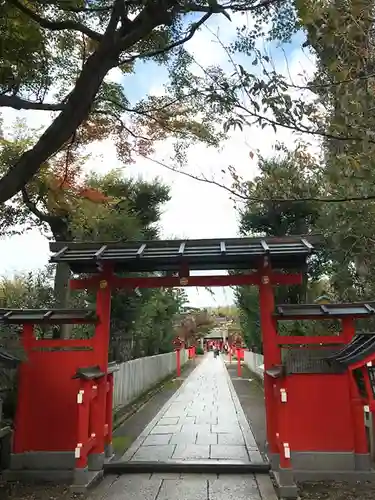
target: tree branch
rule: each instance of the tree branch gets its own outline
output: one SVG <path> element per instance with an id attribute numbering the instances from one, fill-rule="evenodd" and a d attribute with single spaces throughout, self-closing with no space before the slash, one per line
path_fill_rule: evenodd
<path id="1" fill-rule="evenodd" d="M 130 22 L 128 26 L 124 26 L 119 32 L 118 40 L 115 47 L 121 52 L 126 50 L 130 47 L 134 45 L 137 41 L 141 39 L 143 33 L 150 33 L 157 26 L 170 23 L 177 11 L 178 5 L 174 0 L 155 0 L 151 2 L 146 2 L 146 5 L 135 18 L 135 19 Z"/>
<path id="2" fill-rule="evenodd" d="M 112 10 L 113 6 L 114 5 L 107 5 L 109 6 L 87 7 L 78 7 L 60 6 L 59 8 L 64 11 L 69 12 L 77 13 L 96 14 L 102 12 L 108 12 Z"/>
<path id="3" fill-rule="evenodd" d="M 237 108 L 252 117 L 257 118 L 254 124 L 250 123 L 244 115 L 237 113 L 237 115 L 243 122 L 249 126 L 257 123 L 265 122 L 275 127 L 279 126 L 299 133 L 307 134 L 317 136 L 328 139 L 343 141 L 354 141 L 362 142 L 365 140 L 372 144 L 375 144 L 375 140 L 368 137 L 336 135 L 325 131 L 312 129 L 302 124 L 297 125 L 295 122 L 286 123 L 265 116 L 251 110 L 247 107 L 243 105 L 242 106 L 236 97 L 232 102 L 233 107 Z M 207 77 L 211 79 L 214 84 L 217 85 L 222 92 L 227 93 L 228 89 L 224 86 L 217 82 L 207 70 L 195 60 L 195 62 L 206 75 Z M 246 95 L 250 98 L 249 90 L 241 84 L 241 88 L 245 91 Z M 236 65 L 232 62 L 235 68 L 237 73 Z M 218 92 L 216 96 L 220 99 Z"/>
<path id="4" fill-rule="evenodd" d="M 151 108 L 143 110 L 139 110 L 132 108 L 128 108 L 123 105 L 115 100 L 106 97 L 105 101 L 109 102 L 115 106 L 121 111 L 125 113 L 126 112 L 134 114 L 138 116 L 144 117 L 155 122 L 162 128 L 170 132 L 175 134 L 179 133 L 179 131 L 170 127 L 169 127 L 167 123 L 150 114 L 154 112 L 156 113 L 162 111 L 172 105 L 176 103 L 181 101 L 181 99 L 175 99 L 168 103 L 156 108 Z M 97 112 L 111 114 L 110 111 L 99 110 L 94 112 Z M 181 134 L 184 138 L 186 134 L 185 131 L 181 131 Z M 186 95 L 185 98 L 189 98 L 189 95 Z"/>
<path id="5" fill-rule="evenodd" d="M 286 85 L 290 88 L 301 90 L 310 90 L 312 93 L 316 89 L 328 89 L 340 86 L 340 85 L 344 85 L 361 81 L 366 81 L 375 78 L 375 73 L 365 74 L 356 76 L 352 78 L 326 83 L 317 84 L 313 83 L 309 83 L 305 86 L 296 85 L 285 82 Z"/>
<path id="6" fill-rule="evenodd" d="M 202 182 L 213 185 L 225 190 L 231 194 L 241 199 L 246 200 L 250 199 L 246 196 L 225 185 L 213 179 L 208 179 L 205 177 L 200 177 L 190 173 L 183 170 L 180 170 L 167 164 L 163 162 L 142 154 L 138 153 L 142 157 L 166 169 L 176 173 L 180 174 L 197 181 Z"/>
<path id="7" fill-rule="evenodd" d="M 18 160 L 6 173 L 0 180 L 0 204 L 10 199 L 22 189 L 38 171 L 41 165 L 66 143 L 89 114 L 96 96 L 105 77 L 112 68 L 118 66 L 119 56 L 122 50 L 127 50 L 143 38 L 162 22 L 164 22 L 166 17 L 170 18 L 171 12 L 160 12 L 160 5 L 155 7 L 155 3 L 148 3 L 143 10 L 144 16 L 141 23 L 137 24 L 132 23 L 134 29 L 125 37 L 114 39 L 113 33 L 106 31 L 97 49 L 88 57 L 76 82 L 75 86 L 66 99 L 64 108 L 40 137 L 33 147 L 20 156 Z M 149 13 L 153 14 L 150 18 Z"/>
<path id="8" fill-rule="evenodd" d="M 71 30 L 78 31 L 84 34 L 90 38 L 99 42 L 100 42 L 103 36 L 81 23 L 76 21 L 71 20 L 61 21 L 51 21 L 41 16 L 31 9 L 25 6 L 21 1 L 17 0 L 9 0 L 10 3 L 20 11 L 29 17 L 34 21 L 44 28 L 53 31 Z"/>
<path id="9" fill-rule="evenodd" d="M 305 202 L 328 203 L 339 203 L 363 201 L 375 201 L 375 194 L 371 194 L 366 196 L 361 196 L 341 197 L 337 198 L 333 197 L 318 197 L 284 198 L 259 198 L 243 194 L 213 179 L 208 179 L 205 177 L 200 177 L 168 165 L 163 162 L 142 154 L 138 153 L 142 157 L 157 164 L 158 165 L 171 171 L 185 176 L 197 181 L 213 185 L 222 189 L 223 189 L 231 194 L 244 201 L 264 203 L 270 202 L 271 203 L 298 203 Z"/>
<path id="10" fill-rule="evenodd" d="M 215 4 L 217 5 L 204 6 L 196 4 L 194 2 L 185 4 L 181 10 L 185 12 L 207 12 L 211 11 L 213 13 L 224 13 L 229 10 L 234 12 L 247 11 L 254 11 L 260 9 L 273 7 L 273 6 L 284 2 L 286 0 L 264 0 L 260 2 L 250 5 L 248 0 L 245 0 L 242 4 L 234 5 L 234 2 L 230 1 L 226 5 L 219 4 L 215 1 L 211 1 L 210 4 Z"/>
<path id="11" fill-rule="evenodd" d="M 133 61 L 140 58 L 154 57 L 155 56 L 169 51 L 177 47 L 182 45 L 191 39 L 200 27 L 211 17 L 214 12 L 207 12 L 200 20 L 192 24 L 186 36 L 183 38 L 163 48 L 158 49 L 145 53 L 135 55 L 120 61 L 120 64 L 125 64 Z"/>
<path id="12" fill-rule="evenodd" d="M 302 124 L 298 125 L 295 123 L 283 123 L 283 122 L 274 120 L 265 116 L 252 111 L 236 102 L 235 106 L 254 118 L 257 118 L 257 120 L 266 122 L 276 127 L 280 127 L 297 132 L 321 137 L 328 139 L 343 141 L 354 141 L 363 142 L 365 139 L 364 137 L 356 136 L 342 136 L 333 134 L 320 130 L 315 130 L 308 127 Z M 370 138 L 366 137 L 367 142 L 371 144 L 375 144 L 375 140 Z M 245 116 L 239 114 L 240 117 L 246 122 Z"/>
<path id="13" fill-rule="evenodd" d="M 17 110 L 23 110 L 21 109 L 30 110 L 58 111 L 61 111 L 64 107 L 64 103 L 49 103 L 31 102 L 27 100 L 21 98 L 17 96 L 0 95 L 0 107 L 10 107 Z"/>
<path id="14" fill-rule="evenodd" d="M 46 223 L 49 224 L 53 223 L 56 219 L 59 219 L 59 217 L 45 214 L 37 208 L 36 204 L 31 201 L 25 187 L 23 187 L 21 191 L 22 195 L 22 198 L 23 202 L 28 209 L 41 221 Z"/>
<path id="15" fill-rule="evenodd" d="M 98 114 L 102 115 L 109 116 L 114 119 L 118 122 L 121 128 L 121 130 L 124 130 L 130 134 L 133 138 L 137 139 L 141 139 L 145 141 L 152 142 L 152 139 L 148 138 L 147 137 L 138 135 L 126 126 L 121 117 L 116 114 L 109 111 L 101 110 L 95 110 L 94 109 L 93 114 Z"/>
<path id="16" fill-rule="evenodd" d="M 111 16 L 107 27 L 105 33 L 106 35 L 111 34 L 113 34 L 116 30 L 119 21 L 121 17 L 121 14 L 123 10 L 123 0 L 115 0 L 112 10 Z"/>
<path id="17" fill-rule="evenodd" d="M 147 113 L 158 112 L 162 111 L 175 104 L 183 102 L 184 99 L 188 99 L 195 93 L 192 92 L 185 95 L 180 98 L 175 98 L 168 102 L 160 106 L 156 107 L 151 107 L 144 109 L 127 108 L 127 107 L 115 100 L 108 97 L 105 97 L 104 101 L 106 101 L 112 104 L 121 110 L 125 112 L 129 112 L 148 117 L 149 118 L 153 118 Z"/>
<path id="18" fill-rule="evenodd" d="M 69 95 L 62 110 L 32 148 L 21 155 L 17 161 L 0 180 L 0 203 L 10 199 L 26 185 L 39 169 L 41 164 L 47 160 L 66 143 L 89 114 L 94 100 L 105 76 L 111 68 L 115 66 L 119 55 L 113 52 L 113 47 L 101 44 L 97 50 L 87 60 L 77 80 L 75 87 Z"/>

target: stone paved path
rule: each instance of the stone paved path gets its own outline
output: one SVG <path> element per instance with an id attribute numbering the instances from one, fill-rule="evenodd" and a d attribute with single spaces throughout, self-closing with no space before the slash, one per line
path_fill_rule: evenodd
<path id="1" fill-rule="evenodd" d="M 197 463 L 220 461 L 236 462 L 242 464 L 263 461 L 222 359 L 214 359 L 210 353 L 203 361 L 189 376 L 180 388 L 145 429 L 121 459 L 126 462 L 169 462 L 193 461 Z M 107 475 L 98 488 L 90 495 L 89 500 L 277 500 L 269 475 L 239 474 L 235 475 L 180 473 L 153 474 L 142 474 Z"/>
<path id="2" fill-rule="evenodd" d="M 216 475 L 183 474 L 179 475 L 175 474 L 132 474 L 119 476 L 107 476 L 98 489 L 92 493 L 88 500 L 278 500 L 268 476 Z"/>
<path id="3" fill-rule="evenodd" d="M 215 359 L 211 352 L 206 358 L 192 373 L 176 393 L 162 409 L 152 422 L 145 429 L 121 459 L 121 461 L 152 462 L 195 461 L 193 462 L 214 460 L 247 463 L 258 463 L 263 461 L 250 428 L 221 357 Z"/>

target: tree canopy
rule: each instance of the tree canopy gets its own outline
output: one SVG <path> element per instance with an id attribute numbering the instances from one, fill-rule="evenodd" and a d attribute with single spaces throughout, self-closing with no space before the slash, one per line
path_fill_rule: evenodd
<path id="1" fill-rule="evenodd" d="M 155 141 L 171 136 L 175 139 L 177 156 L 183 155 L 184 145 L 199 140 L 215 146 L 223 135 L 213 125 L 213 116 L 217 125 L 221 122 L 221 113 L 217 105 L 208 101 L 202 80 L 190 70 L 192 58 L 183 46 L 211 16 L 224 16 L 230 21 L 231 12 L 252 12 L 256 16 L 277 8 L 279 0 L 229 0 L 222 4 L 208 0 L 184 1 L 170 0 L 57 0 L 51 1 L 1 0 L 0 30 L 2 34 L 2 50 L 0 56 L 0 106 L 21 110 L 45 111 L 51 118 L 50 124 L 25 148 L 9 159 L 8 167 L 0 181 L 0 203 L 8 200 L 18 193 L 48 161 L 64 154 L 79 153 L 93 137 L 112 138 L 116 143 L 119 157 L 128 163 L 136 154 L 145 154 L 151 151 Z M 136 70 L 137 62 L 151 60 L 164 65 L 169 73 L 168 93 L 163 97 L 145 96 L 137 103 L 131 104 L 124 87 L 111 79 L 111 70 L 118 69 L 124 76 Z"/>
<path id="2" fill-rule="evenodd" d="M 254 143 L 251 158 L 257 157 L 258 175 L 250 182 L 244 182 L 231 164 L 228 169 L 233 179 L 233 186 L 224 186 L 236 201 L 240 217 L 240 230 L 242 234 L 278 235 L 317 232 L 325 237 L 326 253 L 313 261 L 309 280 L 299 292 L 277 297 L 282 300 L 312 300 L 327 291 L 334 300 L 358 300 L 373 297 L 375 291 L 371 274 L 374 263 L 373 248 L 375 192 L 374 187 L 374 127 L 373 120 L 374 92 L 373 51 L 374 5 L 373 0 L 359 0 L 354 2 L 286 0 L 253 14 L 253 23 L 240 30 L 236 39 L 226 43 L 220 39 L 220 32 L 215 34 L 217 44 L 225 53 L 232 68 L 228 71 L 218 65 L 203 69 L 208 102 L 219 107 L 224 117 L 224 130 L 236 129 L 252 131 L 256 127 L 274 132 L 276 139 L 281 129 L 289 130 L 294 135 L 295 147 L 277 144 L 274 153 L 264 159 Z M 313 62 L 311 72 L 305 72 L 302 66 L 297 82 L 291 77 L 287 59 L 282 72 L 272 57 L 272 47 L 297 40 L 298 48 Z M 252 293 L 246 298 L 244 289 L 239 289 L 238 303 L 242 317 L 245 307 L 252 311 L 247 324 L 258 325 L 256 313 L 257 296 Z M 203 83 L 199 81 L 190 85 L 197 91 Z M 220 186 L 220 182 L 199 178 Z"/>
<path id="3" fill-rule="evenodd" d="M 230 166 L 234 186 L 226 188 L 242 203 L 239 207 L 241 233 L 274 235 L 319 232 L 325 236 L 327 252 L 313 261 L 309 278 L 298 291 L 295 287 L 288 300 L 314 300 L 315 295 L 327 291 L 338 301 L 373 297 L 375 290 L 372 279 L 375 193 L 374 187 L 374 98 L 373 1 L 231 0 L 219 3 L 215 0 L 156 0 L 68 0 L 50 1 L 2 0 L 0 24 L 3 48 L 0 58 L 0 107 L 42 112 L 50 118 L 49 126 L 41 130 L 26 130 L 20 121 L 13 131 L 2 125 L 0 137 L 0 200 L 3 204 L 0 215 L 0 224 L 4 234 L 12 234 L 24 228 L 37 226 L 57 239 L 150 238 L 157 238 L 160 210 L 169 196 L 167 188 L 158 182 L 149 184 L 126 181 L 117 171 L 106 177 L 84 174 L 87 146 L 93 141 L 109 138 L 116 144 L 118 158 L 125 164 L 152 153 L 160 140 L 172 138 L 176 162 L 183 165 L 189 145 L 200 142 L 217 147 L 232 129 L 258 127 L 278 133 L 282 127 L 294 133 L 295 145 L 288 148 L 279 144 L 268 158 L 258 155 L 258 175 L 250 182 L 244 182 Z M 250 13 L 251 22 L 240 24 L 235 39 L 226 44 L 215 34 L 218 47 L 224 51 L 232 67 L 229 71 L 215 64 L 193 71 L 194 58 L 184 46 L 211 17 L 217 16 L 229 23 L 232 15 Z M 166 92 L 163 96 L 145 96 L 133 103 L 127 88 L 113 79 L 115 70 L 124 81 L 144 60 L 165 66 L 168 73 Z M 275 66 L 269 46 L 295 41 L 296 34 L 303 40 L 298 45 L 315 61 L 312 74 L 303 73 L 297 83 Z M 239 288 L 238 297 L 241 319 L 248 307 L 247 325 L 259 325 L 255 310 L 256 295 Z M 160 292 L 147 298 L 161 315 L 170 297 Z M 123 296 L 124 304 L 134 303 L 139 315 L 141 299 Z M 154 325 L 148 312 L 146 325 Z M 287 300 L 285 292 L 279 299 Z"/>

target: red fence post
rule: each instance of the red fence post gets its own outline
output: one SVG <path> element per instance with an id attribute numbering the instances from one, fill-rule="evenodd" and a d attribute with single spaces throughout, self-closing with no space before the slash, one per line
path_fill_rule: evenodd
<path id="1" fill-rule="evenodd" d="M 85 482 L 85 475 L 89 469 L 91 471 L 101 470 L 102 466 L 102 457 L 96 453 L 99 442 L 104 441 L 105 445 L 105 449 L 107 457 L 112 456 L 112 432 L 113 428 L 112 419 L 113 386 L 113 373 L 108 373 L 106 377 L 99 374 L 97 378 L 87 380 L 84 379 L 80 381 L 80 388 L 77 395 L 78 414 L 77 431 L 77 444 L 75 450 L 75 456 L 76 460 L 75 469 L 75 478 L 77 483 Z M 102 426 L 101 390 L 105 391 L 105 422 Z"/>
<path id="2" fill-rule="evenodd" d="M 184 345 L 184 343 L 180 337 L 176 337 L 173 341 L 173 345 L 175 346 L 176 358 L 176 366 L 177 376 L 179 377 L 181 374 L 181 355 L 180 351 L 181 349 Z"/>
<path id="3" fill-rule="evenodd" d="M 86 380 L 82 380 L 80 384 L 80 388 L 77 395 L 77 440 L 77 444 L 75 450 L 75 457 L 76 461 L 75 466 L 76 479 L 79 481 L 77 475 L 84 474 L 88 464 L 88 453 L 89 451 L 87 447 L 90 431 L 89 426 L 90 418 L 91 390 L 91 381 Z"/>
<path id="4" fill-rule="evenodd" d="M 277 380 L 274 396 L 275 396 L 274 402 L 276 411 L 275 418 L 275 425 L 277 430 L 275 442 L 278 447 L 279 455 L 279 460 L 280 470 L 282 470 L 284 475 L 287 474 L 290 476 L 292 472 L 290 441 L 290 435 L 288 423 L 289 422 L 288 413 L 289 408 L 287 402 L 288 397 L 285 380 L 283 384 L 280 380 Z"/>
<path id="5" fill-rule="evenodd" d="M 369 453 L 369 449 L 364 419 L 364 415 L 363 402 L 357 387 L 351 369 L 348 372 L 348 382 L 351 406 L 352 417 L 353 423 L 352 428 L 355 451 L 356 454 L 363 455 Z M 342 332 L 345 336 L 346 343 L 350 343 L 355 335 L 356 331 L 355 322 L 354 318 L 346 318 L 342 320 Z"/>
<path id="6" fill-rule="evenodd" d="M 239 348 L 236 349 L 237 357 L 237 373 L 238 377 L 240 377 L 242 376 L 241 361 L 241 349 Z"/>
<path id="7" fill-rule="evenodd" d="M 176 358 L 177 372 L 177 376 L 180 377 L 181 373 L 181 365 L 180 348 L 177 348 L 176 351 Z"/>

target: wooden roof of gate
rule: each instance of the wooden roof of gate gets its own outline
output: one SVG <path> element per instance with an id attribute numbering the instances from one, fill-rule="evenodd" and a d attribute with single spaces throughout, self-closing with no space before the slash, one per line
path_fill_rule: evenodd
<path id="1" fill-rule="evenodd" d="M 96 311 L 88 309 L 6 309 L 0 308 L 0 324 L 24 324 L 28 323 L 35 324 L 76 324 L 80 323 L 84 324 L 97 323 Z"/>
<path id="2" fill-rule="evenodd" d="M 69 242 L 50 242 L 50 249 L 53 254 L 50 259 L 51 263 L 66 262 L 74 273 L 95 273 L 106 263 L 112 264 L 114 271 L 135 272 L 170 271 L 179 271 L 182 266 L 187 266 L 190 270 L 249 269 L 256 269 L 261 265 L 265 256 L 269 257 L 272 267 L 276 269 L 298 269 L 304 266 L 307 258 L 314 250 L 314 245 L 320 240 L 316 237 L 286 236 L 288 237 L 207 239 L 195 240 L 163 240 L 120 242 L 91 242 L 87 243 Z"/>
<path id="3" fill-rule="evenodd" d="M 308 304 L 289 304 L 277 305 L 275 316 L 280 320 L 297 319 L 303 317 L 307 319 L 322 318 L 335 318 L 352 317 L 357 318 L 373 316 L 375 315 L 375 302 L 369 302 L 348 303 Z"/>

